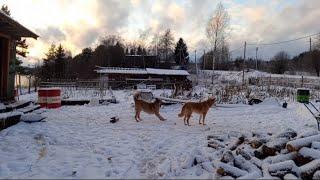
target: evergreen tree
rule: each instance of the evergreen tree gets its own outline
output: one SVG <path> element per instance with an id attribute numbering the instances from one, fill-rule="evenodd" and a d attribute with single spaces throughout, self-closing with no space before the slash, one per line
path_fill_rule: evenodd
<path id="1" fill-rule="evenodd" d="M 189 62 L 189 55 L 186 43 L 184 41 L 182 38 L 180 38 L 176 45 L 174 53 L 175 61 L 177 65 L 187 65 Z"/>
<path id="2" fill-rule="evenodd" d="M 64 77 L 65 72 L 66 60 L 66 54 L 65 50 L 61 44 L 57 47 L 57 48 L 55 52 L 55 72 L 57 77 L 60 78 Z"/>
<path id="3" fill-rule="evenodd" d="M 45 53 L 45 57 L 46 56 L 43 60 L 43 65 L 41 69 L 41 78 L 44 79 L 51 79 L 49 78 L 53 77 L 54 71 L 54 61 L 56 57 L 55 54 L 56 54 L 55 51 L 56 47 L 55 44 L 51 44 L 50 48 L 49 48 L 47 53 Z"/>
<path id="4" fill-rule="evenodd" d="M 6 15 L 10 16 L 11 14 L 11 13 L 7 5 L 2 5 L 1 9 Z"/>
<path id="5" fill-rule="evenodd" d="M 143 53 L 142 47 L 139 45 L 137 49 L 137 55 L 142 55 Z"/>

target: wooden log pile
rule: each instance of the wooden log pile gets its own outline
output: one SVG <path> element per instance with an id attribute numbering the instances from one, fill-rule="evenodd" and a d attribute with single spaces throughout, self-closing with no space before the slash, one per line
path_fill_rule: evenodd
<path id="1" fill-rule="evenodd" d="M 236 136 L 226 136 L 229 138 L 222 138 L 218 136 L 208 136 L 208 147 L 216 150 L 217 159 L 212 160 L 211 164 L 218 178 L 254 179 L 264 178 L 265 179 L 305 179 L 320 178 L 320 132 L 306 132 L 298 135 L 293 129 L 288 129 L 278 134 L 265 134 L 253 133 L 249 136 L 240 135 Z"/>

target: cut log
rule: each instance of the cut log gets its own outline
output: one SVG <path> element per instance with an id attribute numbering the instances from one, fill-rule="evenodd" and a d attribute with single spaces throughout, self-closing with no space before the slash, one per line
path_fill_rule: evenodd
<path id="1" fill-rule="evenodd" d="M 294 162 L 295 161 L 289 160 L 287 161 L 281 162 L 269 165 L 268 169 L 270 174 L 270 175 L 275 176 L 282 178 L 285 177 L 283 176 L 289 173 L 293 173 L 296 174 L 297 172 L 297 168 L 298 168 Z"/>
<path id="2" fill-rule="evenodd" d="M 315 172 L 312 179 L 320 179 L 320 170 L 319 170 Z"/>
<path id="3" fill-rule="evenodd" d="M 320 151 L 320 142 L 312 142 L 312 143 L 311 147 L 315 149 L 319 149 Z"/>
<path id="4" fill-rule="evenodd" d="M 298 151 L 300 148 L 305 147 L 310 147 L 311 143 L 314 141 L 320 141 L 320 136 L 319 134 L 317 135 L 311 136 L 303 138 L 298 139 L 288 142 L 286 146 L 289 152 Z"/>
<path id="5" fill-rule="evenodd" d="M 264 139 L 255 139 L 249 142 L 249 143 L 252 148 L 256 149 L 260 147 L 263 143 L 266 143 L 262 140 Z"/>
<path id="6" fill-rule="evenodd" d="M 276 138 L 284 138 L 291 139 L 297 136 L 297 132 L 290 128 L 287 129 L 276 136 Z"/>
<path id="7" fill-rule="evenodd" d="M 319 131 L 315 130 L 310 130 L 312 131 L 308 130 L 310 131 L 306 131 L 298 135 L 297 138 L 303 138 L 312 136 L 320 134 L 319 133 Z"/>
<path id="8" fill-rule="evenodd" d="M 193 164 L 199 164 L 204 162 L 208 162 L 210 160 L 203 155 L 195 155 L 195 163 Z"/>
<path id="9" fill-rule="evenodd" d="M 241 135 L 241 136 L 237 138 L 238 139 L 228 145 L 227 148 L 228 149 L 232 151 L 234 150 L 245 141 L 245 139 L 244 135 Z"/>
<path id="10" fill-rule="evenodd" d="M 264 163 L 262 163 L 261 167 L 263 175 L 263 177 L 268 179 L 272 179 L 272 176 L 270 174 L 268 169 L 269 165 L 270 164 Z"/>
<path id="11" fill-rule="evenodd" d="M 262 164 L 263 162 L 259 159 L 255 157 L 252 157 L 250 160 L 251 164 L 252 163 L 261 169 L 262 169 Z"/>
<path id="12" fill-rule="evenodd" d="M 297 156 L 297 152 L 290 152 L 292 153 L 284 154 L 279 154 L 275 156 L 272 156 L 268 157 L 262 161 L 272 164 L 277 163 L 289 160 L 294 160 Z"/>
<path id="13" fill-rule="evenodd" d="M 277 150 L 275 150 L 277 149 L 273 147 L 269 147 L 265 145 L 263 145 L 262 148 L 262 153 L 266 156 L 272 156 L 276 155 Z"/>
<path id="14" fill-rule="evenodd" d="M 295 163 L 297 166 L 301 166 L 306 164 L 312 161 L 312 159 L 308 158 L 306 158 L 298 154 L 297 153 L 297 157 L 293 159 Z"/>
<path id="15" fill-rule="evenodd" d="M 267 138 L 271 136 L 267 133 L 256 132 L 252 132 L 252 137 L 263 138 Z"/>
<path id="16" fill-rule="evenodd" d="M 276 155 L 277 150 L 275 148 L 269 147 L 265 145 L 262 145 L 261 147 L 254 151 L 254 156 L 260 159 L 264 159 L 269 156 L 273 156 Z"/>
<path id="17" fill-rule="evenodd" d="M 217 163 L 217 171 L 216 171 L 219 175 L 224 176 L 231 176 L 237 178 L 241 176 L 243 176 L 247 174 L 247 172 L 238 168 L 222 162 L 218 162 L 220 163 Z"/>
<path id="18" fill-rule="evenodd" d="M 210 173 L 213 173 L 214 172 L 214 168 L 211 162 L 205 162 L 201 164 L 201 167 L 205 170 Z"/>
<path id="19" fill-rule="evenodd" d="M 262 149 L 262 147 L 258 148 L 258 149 L 254 151 L 254 156 L 259 159 L 262 160 L 260 159 L 265 159 L 267 156 L 263 154 Z"/>
<path id="20" fill-rule="evenodd" d="M 262 175 L 262 173 L 260 169 L 255 165 L 249 161 L 248 161 L 244 158 L 242 156 L 238 155 L 237 157 L 236 155 L 234 162 L 235 166 L 243 170 L 245 170 L 249 172 L 250 173 L 258 173 L 259 177 L 263 176 Z"/>
<path id="21" fill-rule="evenodd" d="M 314 160 L 304 165 L 299 167 L 300 175 L 301 178 L 306 179 L 310 179 L 312 178 L 314 173 L 319 170 L 320 170 L 320 159 L 316 159 L 318 160 Z"/>
<path id="22" fill-rule="evenodd" d="M 300 155 L 305 158 L 309 158 L 313 160 L 316 159 L 320 159 L 320 151 L 318 150 L 313 149 L 311 148 L 304 147 L 300 149 L 299 152 Z"/>
<path id="23" fill-rule="evenodd" d="M 287 174 L 282 178 L 285 180 L 300 179 L 294 175 L 290 173 L 288 174 Z"/>
<path id="24" fill-rule="evenodd" d="M 183 163 L 182 168 L 185 169 L 191 168 L 194 164 L 195 162 L 195 156 L 193 155 L 189 155 Z"/>
<path id="25" fill-rule="evenodd" d="M 220 142 L 224 141 L 230 137 L 227 135 L 208 135 L 207 138 L 207 140 L 213 139 L 215 140 L 222 141 Z"/>
<path id="26" fill-rule="evenodd" d="M 238 178 L 236 179 L 256 179 L 261 178 L 261 174 L 258 172 L 251 172 L 253 173 L 249 173 L 245 175 Z"/>
<path id="27" fill-rule="evenodd" d="M 249 151 L 248 149 L 243 148 L 239 148 L 236 150 L 236 154 L 239 155 L 243 156 L 246 160 L 250 160 L 252 157 L 252 156 Z"/>
<path id="28" fill-rule="evenodd" d="M 215 149 L 220 148 L 224 148 L 225 147 L 224 143 L 221 142 L 213 139 L 212 138 L 209 142 L 208 140 L 208 147 L 211 147 Z"/>
<path id="29" fill-rule="evenodd" d="M 266 144 L 267 147 L 273 149 L 274 149 L 279 152 L 286 147 L 286 145 L 289 140 L 290 139 L 284 138 L 275 138 L 273 139 L 267 143 Z"/>
<path id="30" fill-rule="evenodd" d="M 221 162 L 228 163 L 232 163 L 233 165 L 234 157 L 233 153 L 229 150 L 228 150 L 224 152 L 221 159 Z"/>

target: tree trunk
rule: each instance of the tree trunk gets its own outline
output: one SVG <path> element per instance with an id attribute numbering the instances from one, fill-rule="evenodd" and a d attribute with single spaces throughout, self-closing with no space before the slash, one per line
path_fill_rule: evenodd
<path id="1" fill-rule="evenodd" d="M 21 81 L 21 76 L 22 75 L 18 74 L 19 82 L 19 86 L 20 96 L 22 94 Z"/>
<path id="2" fill-rule="evenodd" d="M 32 93 L 31 92 L 31 77 L 28 77 L 28 94 Z"/>

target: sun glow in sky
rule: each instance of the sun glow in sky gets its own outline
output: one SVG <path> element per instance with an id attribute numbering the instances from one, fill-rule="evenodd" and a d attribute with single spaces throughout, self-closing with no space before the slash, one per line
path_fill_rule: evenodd
<path id="1" fill-rule="evenodd" d="M 190 51 L 198 50 L 199 51 L 208 50 L 209 46 L 205 34 L 205 28 L 208 20 L 219 1 L 211 0 L 130 0 L 52 0 L 0 0 L 0 5 L 5 4 L 9 6 L 13 18 L 40 36 L 38 40 L 28 39 L 29 49 L 29 62 L 32 63 L 42 59 L 44 55 L 51 43 L 60 43 L 72 52 L 72 55 L 77 55 L 84 47 L 95 47 L 102 36 L 116 34 L 120 35 L 128 41 L 138 41 L 143 32 L 147 45 L 154 34 L 161 32 L 170 27 L 177 41 L 180 36 L 185 39 Z M 242 46 L 244 41 L 257 43 L 258 42 L 270 42 L 289 39 L 319 32 L 320 0 L 223 0 L 222 2 L 228 11 L 231 18 L 230 23 L 230 29 L 228 41 L 231 50 Z M 261 56 L 268 57 L 272 57 L 276 51 L 285 50 L 294 55 L 308 48 L 307 41 L 303 40 L 292 44 L 276 47 L 266 47 L 261 49 Z M 242 51 L 236 52 L 232 56 L 241 55 Z M 248 49 L 248 56 L 255 54 Z"/>

